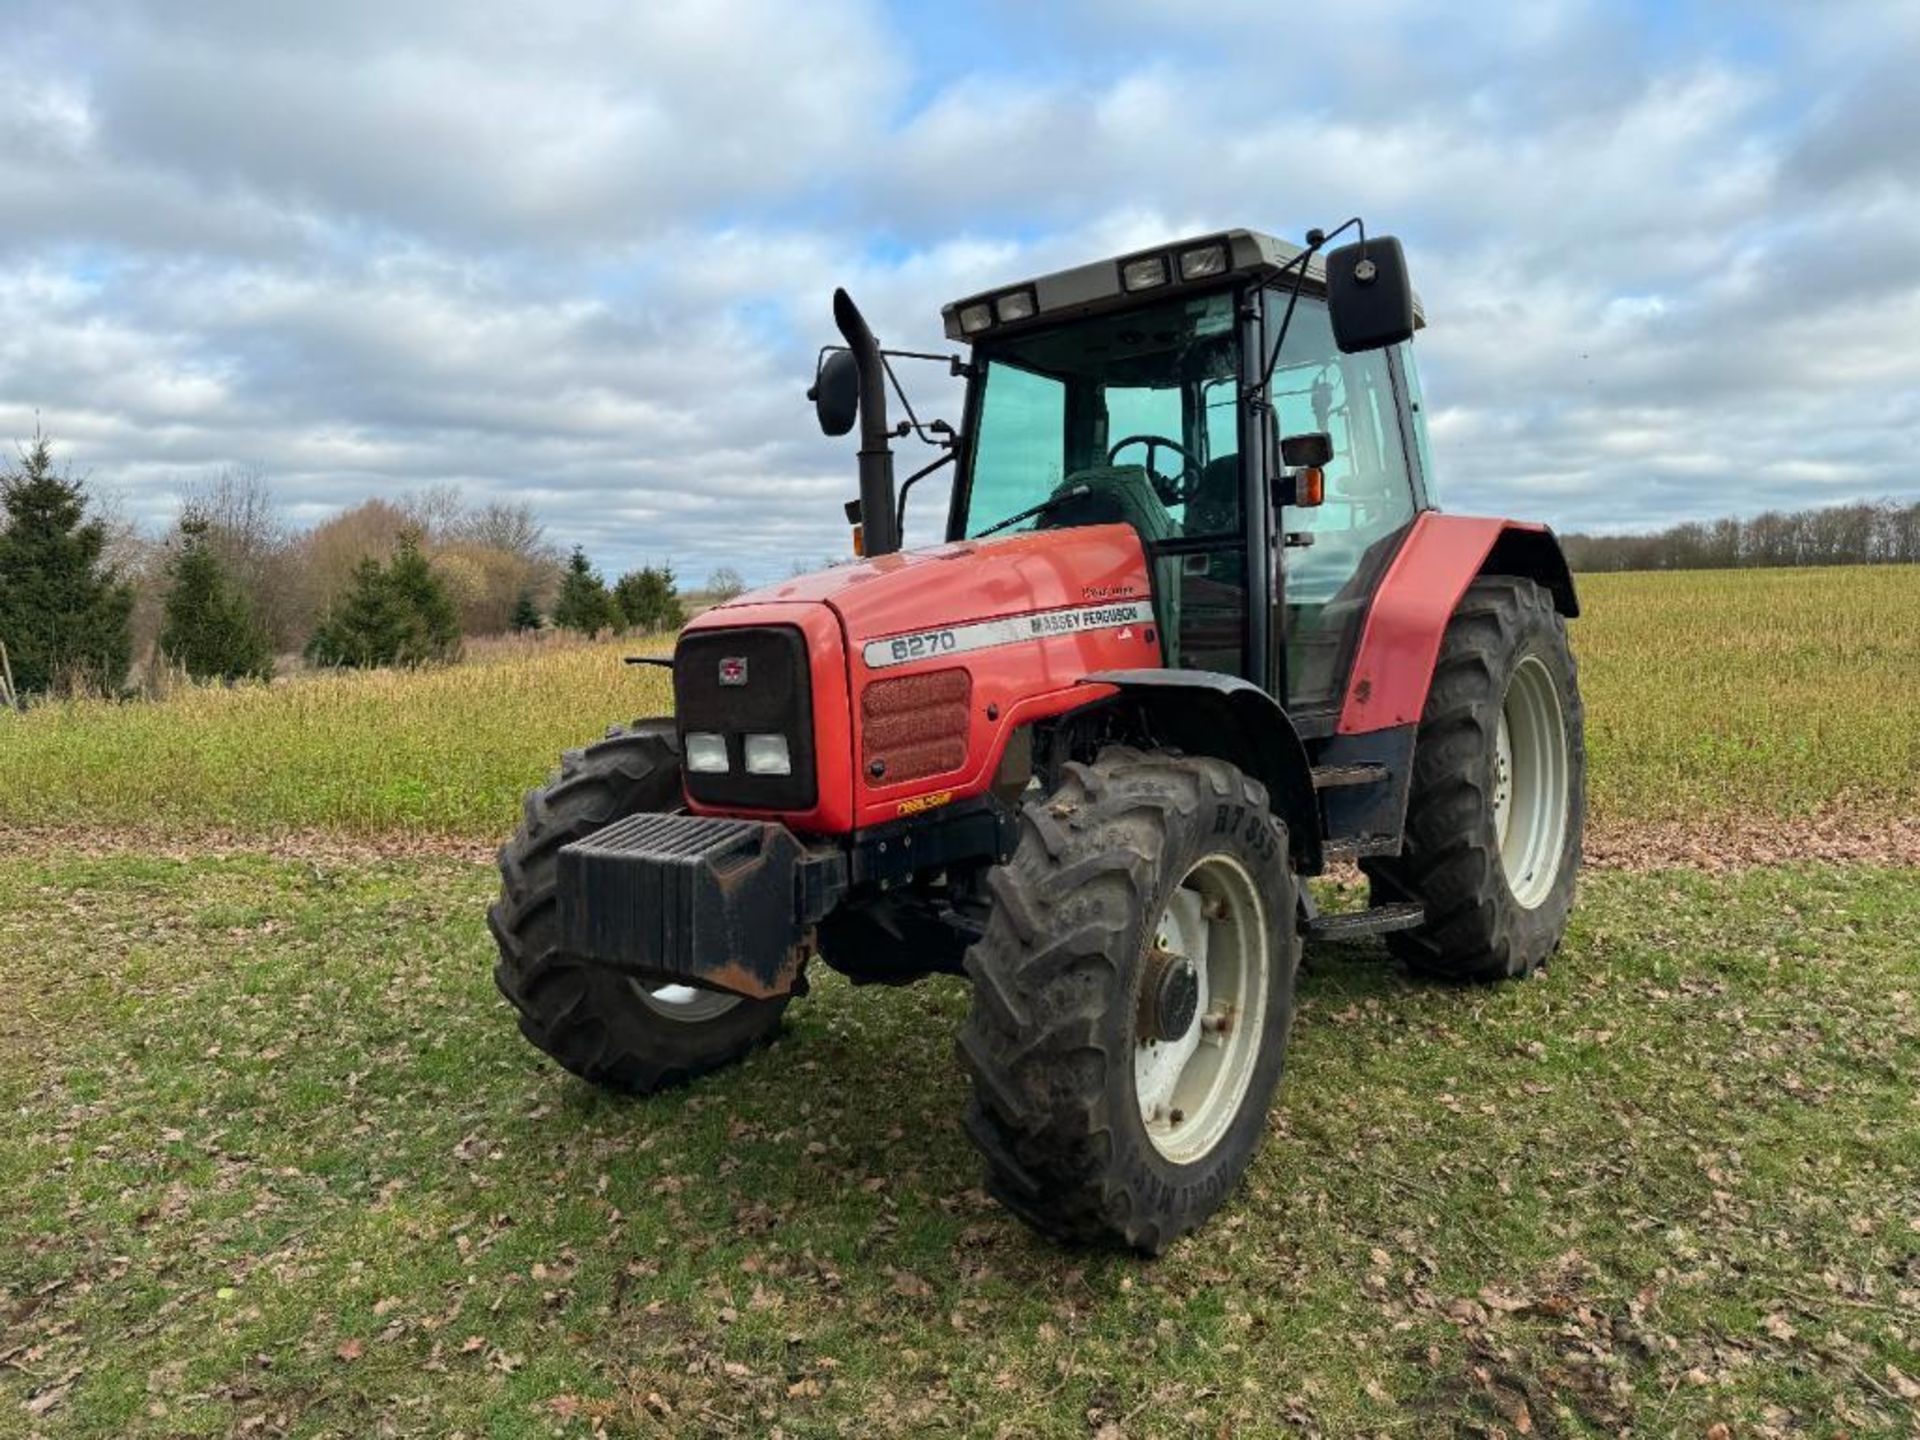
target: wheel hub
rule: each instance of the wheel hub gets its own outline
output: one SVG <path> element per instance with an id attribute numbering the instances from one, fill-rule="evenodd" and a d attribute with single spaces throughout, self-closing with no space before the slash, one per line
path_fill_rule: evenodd
<path id="1" fill-rule="evenodd" d="M 1142 1040 L 1175 1041 L 1183 1037 L 1194 1022 L 1200 999 L 1199 975 L 1192 961 L 1183 955 L 1156 948 L 1148 957 L 1142 992 L 1139 1034 Z"/>

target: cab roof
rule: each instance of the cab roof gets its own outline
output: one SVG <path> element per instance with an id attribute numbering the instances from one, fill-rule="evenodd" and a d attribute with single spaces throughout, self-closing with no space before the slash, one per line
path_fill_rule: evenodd
<path id="1" fill-rule="evenodd" d="M 1005 285 L 949 303 L 941 311 L 946 336 L 967 343 L 1027 330 L 1084 314 L 1123 309 L 1181 291 L 1216 287 L 1224 280 L 1272 277 L 1302 252 L 1300 247 L 1255 230 L 1231 229 L 1164 244 Z M 1183 278 L 1183 259 L 1216 249 L 1225 251 L 1225 265 L 1215 263 L 1190 279 Z M 1306 293 L 1325 294 L 1325 272 L 1320 254 L 1306 264 Z M 1423 308 L 1416 294 L 1414 305 L 1416 329 L 1425 325 Z M 1164 278 L 1142 284 L 1140 280 L 1156 272 Z M 1016 318 L 1002 318 L 1003 308 Z M 979 308 L 985 307 L 985 324 Z"/>

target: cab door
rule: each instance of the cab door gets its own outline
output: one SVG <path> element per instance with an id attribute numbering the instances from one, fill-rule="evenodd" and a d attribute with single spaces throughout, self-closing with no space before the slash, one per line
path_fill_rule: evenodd
<path id="1" fill-rule="evenodd" d="M 1270 393 L 1282 435 L 1321 431 L 1331 438 L 1333 458 L 1325 468 L 1325 501 L 1318 507 L 1287 507 L 1275 518 L 1281 571 L 1275 629 L 1287 708 L 1299 721 L 1339 709 L 1351 658 L 1375 588 L 1420 508 L 1402 420 L 1404 404 L 1387 350 L 1345 356 L 1335 345 L 1324 301 L 1302 295 L 1288 332 L 1285 349 L 1273 375 Z M 1267 296 L 1269 334 L 1274 334 L 1287 297 L 1270 291 Z"/>

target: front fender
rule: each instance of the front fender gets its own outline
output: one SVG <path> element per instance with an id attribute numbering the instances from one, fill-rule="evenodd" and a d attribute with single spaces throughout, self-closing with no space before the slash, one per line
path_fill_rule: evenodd
<path id="1" fill-rule="evenodd" d="M 1323 839 L 1310 761 L 1299 733 L 1283 707 L 1263 689 L 1241 678 L 1217 672 L 1179 669 L 1138 669 L 1095 672 L 1082 677 L 1081 683 L 1112 686 L 1141 711 L 1153 736 L 1186 752 L 1213 756 L 1230 762 L 1266 787 L 1273 810 L 1288 826 L 1289 846 L 1297 872 L 1317 875 L 1324 867 Z"/>

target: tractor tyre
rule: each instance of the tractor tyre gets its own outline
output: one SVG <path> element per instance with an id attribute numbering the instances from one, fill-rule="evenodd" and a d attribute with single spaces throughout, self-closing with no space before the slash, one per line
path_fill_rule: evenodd
<path id="1" fill-rule="evenodd" d="M 777 1032 L 788 996 L 759 1001 L 677 984 L 651 988 L 630 977 L 562 950 L 556 896 L 558 853 L 562 847 L 632 813 L 672 811 L 681 807 L 680 763 L 671 722 L 642 722 L 631 728 L 613 727 L 603 741 L 564 754 L 558 775 L 525 798 L 522 826 L 500 851 L 501 895 L 487 916 L 500 953 L 495 984 L 516 1010 L 524 1036 L 569 1071 L 599 1086 L 634 1093 L 651 1093 L 739 1058 Z"/>
<path id="2" fill-rule="evenodd" d="M 1548 591 L 1530 580 L 1492 576 L 1475 581 L 1459 602 L 1442 642 L 1415 746 L 1402 851 L 1397 857 L 1362 860 L 1376 905 L 1412 901 L 1424 906 L 1422 925 L 1386 936 L 1390 951 L 1413 971 L 1456 981 L 1488 982 L 1528 975 L 1559 947 L 1571 908 L 1581 855 L 1585 805 L 1583 709 L 1566 628 Z"/>
<path id="3" fill-rule="evenodd" d="M 1091 765 L 1070 764 L 1056 789 L 1025 804 L 1017 853 L 990 875 L 991 910 L 986 931 L 965 959 L 975 996 L 959 1044 L 973 1087 L 965 1128 L 986 1159 L 988 1188 L 1007 1208 L 1047 1235 L 1070 1242 L 1118 1243 L 1154 1254 L 1210 1216 L 1240 1179 L 1266 1131 L 1268 1111 L 1284 1070 L 1300 947 L 1287 833 L 1260 785 L 1220 759 L 1110 748 Z"/>

